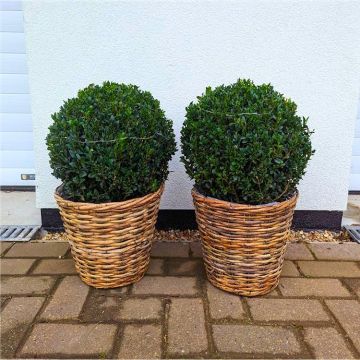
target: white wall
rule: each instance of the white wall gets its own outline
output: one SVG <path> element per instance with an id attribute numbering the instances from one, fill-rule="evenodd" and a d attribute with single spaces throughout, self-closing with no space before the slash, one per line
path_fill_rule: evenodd
<path id="1" fill-rule="evenodd" d="M 173 120 L 178 139 L 186 105 L 204 90 L 206 86 L 233 82 L 240 77 L 251 78 L 257 83 L 270 82 L 280 91 L 293 99 L 299 105 L 299 114 L 310 116 L 310 126 L 317 130 L 312 141 L 317 151 L 300 186 L 301 198 L 297 209 L 320 210 L 341 210 L 345 208 L 349 179 L 352 141 L 358 100 L 360 60 L 360 1 L 321 1 L 202 1 L 41 1 L 25 2 L 25 19 L 35 139 L 37 187 L 37 207 L 54 207 L 53 191 L 58 182 L 51 177 L 45 141 L 51 113 L 57 110 L 64 99 L 74 96 L 79 89 L 92 82 L 100 83 L 104 80 L 138 84 L 141 88 L 149 90 L 159 99 L 168 116 Z M 170 166 L 172 171 L 161 208 L 174 209 L 191 208 L 190 189 L 191 185 L 176 155 Z"/>

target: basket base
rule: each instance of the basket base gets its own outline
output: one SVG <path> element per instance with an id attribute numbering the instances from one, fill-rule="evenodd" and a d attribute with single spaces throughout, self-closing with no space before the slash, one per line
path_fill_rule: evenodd
<path id="1" fill-rule="evenodd" d="M 90 276 L 81 274 L 78 270 L 79 277 L 81 278 L 81 279 L 85 284 L 94 288 L 101 289 L 111 289 L 115 288 L 124 287 L 135 283 L 141 280 L 144 276 L 147 270 L 147 266 L 146 269 L 140 273 L 138 273 L 130 278 L 121 278 L 112 280 L 108 278 L 104 279 L 99 279 L 93 278 Z"/>
<path id="2" fill-rule="evenodd" d="M 260 288 L 256 288 L 252 286 L 251 285 L 251 290 L 245 290 L 244 288 L 244 284 L 239 283 L 238 287 L 233 285 L 231 286 L 228 285 L 218 281 L 213 277 L 206 271 L 207 278 L 210 283 L 214 286 L 224 291 L 235 294 L 241 296 L 249 297 L 253 297 L 265 295 L 269 293 L 275 289 L 278 285 L 280 279 L 278 279 L 273 283 Z"/>

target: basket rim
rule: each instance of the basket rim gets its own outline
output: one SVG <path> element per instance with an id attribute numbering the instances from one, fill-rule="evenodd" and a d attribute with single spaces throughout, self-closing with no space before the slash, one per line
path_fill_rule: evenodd
<path id="1" fill-rule="evenodd" d="M 78 202 L 66 199 L 61 195 L 60 191 L 63 185 L 63 183 L 56 187 L 55 192 L 54 194 L 55 198 L 67 203 L 70 206 L 81 206 L 102 207 L 107 206 L 111 207 L 119 205 L 123 206 L 130 205 L 133 203 L 159 196 L 161 195 L 164 190 L 165 185 L 162 183 L 159 188 L 159 189 L 154 192 L 146 194 L 146 195 L 139 197 L 132 198 L 124 201 L 110 202 L 98 203 L 82 202 Z"/>
<path id="2" fill-rule="evenodd" d="M 200 199 L 207 203 L 211 203 L 211 206 L 222 208 L 245 209 L 250 209 L 269 208 L 273 207 L 273 208 L 285 206 L 286 204 L 290 204 L 297 201 L 300 193 L 296 189 L 292 196 L 287 199 L 283 201 L 278 201 L 264 204 L 250 205 L 252 204 L 236 203 L 227 201 L 204 195 L 197 190 L 196 186 L 193 187 L 191 192 L 194 200 Z"/>

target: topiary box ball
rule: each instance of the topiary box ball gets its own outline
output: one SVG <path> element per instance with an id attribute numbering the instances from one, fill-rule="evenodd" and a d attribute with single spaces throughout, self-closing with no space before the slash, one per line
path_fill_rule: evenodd
<path id="1" fill-rule="evenodd" d="M 305 173 L 306 166 L 313 153 L 310 137 L 312 133 L 307 126 L 307 119 L 296 114 L 297 107 L 295 103 L 277 91 L 269 84 L 256 85 L 250 80 L 239 79 L 235 84 L 218 86 L 214 89 L 208 87 L 203 95 L 198 97 L 196 102 L 191 102 L 186 109 L 186 118 L 181 131 L 182 161 L 189 176 L 195 181 L 195 185 L 202 194 L 231 202 L 251 204 L 265 204 L 286 199 L 294 194 L 297 184 Z"/>
<path id="2" fill-rule="evenodd" d="M 52 115 L 53 122 L 50 127 L 46 140 L 54 176 L 63 182 L 62 196 L 70 200 L 76 201 L 96 203 L 120 201 L 142 196 L 157 190 L 166 179 L 168 175 L 168 163 L 176 149 L 175 138 L 171 120 L 167 119 L 158 101 L 149 92 L 140 90 L 137 86 L 105 82 L 101 85 L 92 84 L 78 92 L 77 96 L 64 102 L 59 111 Z"/>

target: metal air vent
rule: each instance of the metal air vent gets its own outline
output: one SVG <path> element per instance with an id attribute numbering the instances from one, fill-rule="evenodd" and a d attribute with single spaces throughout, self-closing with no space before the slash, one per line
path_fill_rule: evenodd
<path id="1" fill-rule="evenodd" d="M 0 226 L 0 241 L 28 241 L 32 239 L 40 228 L 40 226 L 36 225 L 25 226 L 21 225 L 4 225 Z"/>

